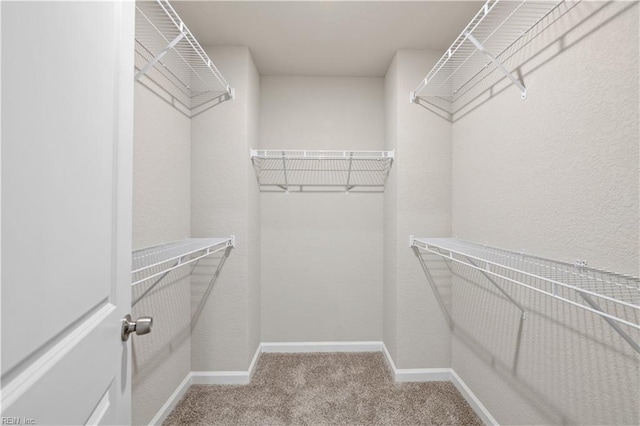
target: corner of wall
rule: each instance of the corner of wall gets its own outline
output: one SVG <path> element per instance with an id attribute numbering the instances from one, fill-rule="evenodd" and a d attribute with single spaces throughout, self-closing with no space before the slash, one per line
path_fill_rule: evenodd
<path id="1" fill-rule="evenodd" d="M 397 355 L 397 307 L 396 303 L 397 293 L 397 261 L 396 257 L 397 247 L 397 193 L 398 165 L 397 158 L 389 175 L 383 198 L 383 330 L 383 340 L 385 349 L 389 354 L 389 359 L 393 360 Z M 386 73 L 384 82 L 385 92 L 385 150 L 394 150 L 397 156 L 398 120 L 398 111 L 396 99 L 398 98 L 398 61 L 396 52 Z"/>
<path id="2" fill-rule="evenodd" d="M 248 69 L 248 91 L 247 120 L 248 136 L 246 153 L 247 157 L 245 162 L 247 166 L 246 181 L 248 188 L 247 192 L 248 198 L 249 223 L 248 230 L 250 249 L 248 256 L 249 273 L 248 278 L 249 291 L 248 348 L 248 362 L 253 362 L 254 352 L 260 348 L 261 328 L 261 272 L 261 268 L 260 193 L 255 177 L 253 168 L 249 159 L 249 149 L 258 147 L 259 143 L 260 97 L 260 76 L 249 49 L 247 49 Z"/>
<path id="3" fill-rule="evenodd" d="M 502 77 L 469 89 L 468 96 L 457 101 L 458 116 L 453 125 L 452 182 L 453 230 L 460 238 L 559 260 L 588 259 L 590 266 L 633 274 L 638 274 L 639 242 L 639 66 L 639 6 L 637 2 L 563 2 L 543 28 L 509 55 L 508 69 L 518 69 L 528 89 L 526 100 Z M 453 368 L 502 423 L 553 424 L 640 424 L 640 366 L 638 354 L 600 317 L 526 289 L 504 287 L 527 311 L 527 319 L 522 322 L 516 309 L 486 280 L 469 269 L 458 268 L 451 287 L 454 305 Z M 535 281 L 526 281 L 531 286 L 541 285 Z"/>
<path id="4" fill-rule="evenodd" d="M 209 265 L 201 263 L 204 279 L 198 284 L 192 285 L 192 305 L 198 315 L 192 327 L 192 371 L 244 371 L 250 363 L 260 338 L 259 309 L 260 290 L 259 197 L 254 183 L 249 153 L 250 145 L 257 140 L 258 128 L 259 77 L 247 47 L 214 47 L 206 49 L 235 92 L 235 99 L 223 102 L 192 118 L 192 232 L 194 236 L 236 236 L 236 247 L 232 249 L 214 284 L 209 280 L 215 273 L 216 261 Z"/>
<path id="5" fill-rule="evenodd" d="M 439 115 L 417 103 L 410 103 L 409 94 L 438 60 L 441 52 L 417 50 L 402 50 L 397 52 L 387 77 L 397 79 L 392 91 L 387 85 L 387 104 L 395 115 L 386 117 L 395 130 L 388 134 L 395 142 L 396 155 L 394 181 L 390 183 L 390 196 L 395 198 L 393 211 L 386 205 L 385 215 L 391 215 L 394 219 L 385 218 L 385 224 L 395 220 L 395 228 L 390 236 L 393 253 L 388 254 L 395 259 L 384 262 L 395 268 L 394 277 L 384 276 L 395 288 L 396 354 L 392 354 L 398 368 L 446 368 L 451 366 L 451 331 L 447 319 L 448 313 L 442 311 L 441 299 L 449 297 L 450 276 L 444 273 L 436 277 L 436 285 L 430 286 L 419 260 L 408 244 L 409 235 L 426 236 L 449 236 L 451 231 L 451 123 Z"/>

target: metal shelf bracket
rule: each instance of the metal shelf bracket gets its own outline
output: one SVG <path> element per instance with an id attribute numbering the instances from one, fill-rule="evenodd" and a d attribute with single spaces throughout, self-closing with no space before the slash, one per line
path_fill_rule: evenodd
<path id="1" fill-rule="evenodd" d="M 185 37 L 184 26 L 182 22 L 180 24 L 180 34 L 176 37 L 161 51 L 155 56 L 141 69 L 136 73 L 135 78 L 136 81 L 141 77 L 146 74 L 149 69 L 150 69 L 159 61 Z"/>
<path id="2" fill-rule="evenodd" d="M 471 33 L 467 33 L 466 38 L 474 44 L 479 51 L 489 58 L 494 65 L 508 78 L 511 80 L 514 85 L 520 89 L 522 100 L 526 99 L 527 94 L 527 90 L 525 86 L 507 70 L 501 62 L 489 52 L 483 46 Z"/>
<path id="3" fill-rule="evenodd" d="M 523 0 L 515 1 L 487 0 L 424 78 L 420 80 L 417 86 L 409 95 L 409 102 L 416 103 L 421 96 L 436 98 L 447 102 L 453 111 L 456 102 L 468 95 L 473 95 L 473 89 L 484 82 L 486 77 L 497 69 L 508 78 L 520 91 L 523 100 L 527 95 L 527 90 L 523 83 L 509 72 L 504 65 L 505 59 L 513 49 L 518 49 L 518 41 L 527 35 L 563 3 L 563 0 Z"/>

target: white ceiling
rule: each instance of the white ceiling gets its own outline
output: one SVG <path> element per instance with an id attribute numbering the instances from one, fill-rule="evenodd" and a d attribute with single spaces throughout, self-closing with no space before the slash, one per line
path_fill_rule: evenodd
<path id="1" fill-rule="evenodd" d="M 203 46 L 228 45 L 249 47 L 259 72 L 264 75 L 384 76 L 396 49 L 433 49 L 444 52 L 480 8 L 483 3 L 475 1 L 173 1 L 173 6 L 189 28 Z"/>

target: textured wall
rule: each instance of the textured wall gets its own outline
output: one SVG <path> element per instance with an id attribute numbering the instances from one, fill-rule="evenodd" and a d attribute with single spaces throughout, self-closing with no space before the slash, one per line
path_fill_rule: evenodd
<path id="1" fill-rule="evenodd" d="M 247 355 L 250 363 L 261 341 L 261 308 L 260 304 L 261 296 L 261 259 L 260 204 L 260 194 L 258 186 L 255 181 L 255 175 L 252 167 L 247 167 L 246 172 L 248 207 L 249 212 L 248 223 L 248 233 L 250 242 L 249 253 L 249 275 L 248 279 L 249 291 L 249 315 L 248 322 L 249 334 L 248 339 L 249 349 Z M 249 56 L 248 73 L 248 103 L 247 110 L 248 146 L 257 147 L 259 143 L 260 101 L 260 74 Z"/>
<path id="2" fill-rule="evenodd" d="M 447 236 L 451 231 L 451 124 L 432 111 L 409 103 L 409 93 L 439 58 L 438 52 L 400 50 L 396 55 L 386 79 L 387 95 L 394 97 L 386 99 L 387 117 L 392 125 L 387 132 L 387 148 L 396 150 L 396 161 L 389 192 L 385 194 L 385 248 L 385 295 L 391 294 L 385 313 L 396 317 L 384 319 L 390 329 L 395 321 L 395 354 L 394 360 L 398 368 L 417 368 L 448 367 L 450 363 L 450 332 L 444 311 L 440 307 L 440 293 L 447 297 L 450 286 L 450 275 L 439 270 L 433 273 L 434 285 L 441 290 L 435 293 L 426 277 L 419 260 L 409 247 L 409 235 Z M 393 347 L 393 330 L 387 330 L 386 335 Z"/>
<path id="3" fill-rule="evenodd" d="M 133 192 L 133 248 L 137 249 L 188 237 L 190 233 L 190 120 L 140 83 L 135 85 Z M 147 315 L 154 317 L 154 328 L 152 334 L 132 339 L 132 424 L 148 424 L 153 417 L 185 377 L 191 368 L 190 344 L 190 290 L 187 267 L 170 274 L 132 309 L 132 317 Z M 134 300 L 153 282 L 149 281 L 135 286 L 133 293 Z"/>
<path id="4" fill-rule="evenodd" d="M 262 265 L 262 341 L 346 341 L 381 340 L 382 333 L 382 194 L 306 193 L 263 193 L 261 197 Z M 296 149 L 383 150 L 384 126 L 384 97 L 383 80 L 378 78 L 268 77 L 263 77 L 260 114 L 261 149 Z"/>
<path id="5" fill-rule="evenodd" d="M 257 75 L 248 49 L 243 47 L 208 48 L 208 53 L 236 91 L 236 99 L 222 103 L 192 118 L 192 175 L 192 236 L 197 237 L 236 235 L 236 245 L 221 269 L 217 281 L 211 282 L 221 258 L 215 257 L 199 264 L 192 278 L 192 307 L 194 319 L 192 323 L 192 371 L 228 370 L 246 370 L 256 349 L 257 321 L 258 268 L 260 263 L 255 245 L 259 245 L 256 208 L 258 202 L 249 157 L 250 144 L 255 140 L 255 105 L 257 86 Z"/>
<path id="6" fill-rule="evenodd" d="M 453 125 L 453 233 L 460 238 L 568 261 L 585 258 L 590 265 L 639 276 L 639 253 L 638 2 L 584 2 L 563 7 L 564 15 L 513 58 L 522 65 L 521 70 L 529 90 L 527 99 L 522 102 L 516 89 L 497 84 L 491 97 L 480 94 L 481 102 L 466 106 Z M 528 318 L 520 325 L 518 312 L 477 275 L 457 268 L 453 299 L 455 330 L 453 342 L 453 367 L 501 424 L 639 424 L 639 357 L 602 319 L 589 313 L 506 285 L 528 311 Z M 640 342 L 638 332 L 631 335 Z"/>
<path id="7" fill-rule="evenodd" d="M 390 173 L 383 199 L 383 328 L 383 341 L 392 358 L 397 361 L 397 253 L 398 247 L 397 224 L 398 210 L 398 163 L 396 162 Z M 395 55 L 386 74 L 384 83 L 385 93 L 385 137 L 384 150 L 392 150 L 398 145 L 398 103 L 402 100 L 399 91 L 398 66 L 398 57 Z"/>

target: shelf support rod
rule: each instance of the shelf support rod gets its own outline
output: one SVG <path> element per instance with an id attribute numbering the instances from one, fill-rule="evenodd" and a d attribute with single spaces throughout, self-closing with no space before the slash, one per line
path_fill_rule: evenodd
<path id="1" fill-rule="evenodd" d="M 289 192 L 289 188 L 287 172 L 286 163 L 286 158 L 284 150 L 282 153 L 283 170 L 286 188 L 286 192 L 288 193 Z"/>
<path id="2" fill-rule="evenodd" d="M 527 95 L 527 90 L 525 86 L 507 70 L 501 62 L 487 51 L 484 47 L 471 33 L 467 33 L 466 38 L 474 44 L 479 51 L 489 58 L 504 75 L 512 81 L 512 83 L 520 89 L 522 97 L 522 99 L 525 99 Z"/>
<path id="3" fill-rule="evenodd" d="M 347 183 L 346 182 L 345 192 L 348 193 L 350 189 L 350 179 L 352 167 L 353 153 L 352 151 L 350 154 L 348 170 Z"/>
<path id="4" fill-rule="evenodd" d="M 633 348 L 636 352 L 640 354 L 640 345 L 633 340 L 616 322 L 606 316 L 601 317 Z M 597 311 L 604 312 L 601 308 L 589 295 L 579 292 L 580 295 L 584 301 Z"/>
<path id="5" fill-rule="evenodd" d="M 157 55 L 134 76 L 136 81 L 141 77 L 152 67 L 159 61 L 172 49 L 177 45 L 177 43 L 185 37 L 185 33 L 183 32 L 181 27 L 181 33 L 172 41 Z"/>
<path id="6" fill-rule="evenodd" d="M 410 246 L 414 252 L 420 263 L 424 273 L 430 285 L 438 303 L 448 324 L 450 329 L 453 330 L 454 326 L 454 322 L 452 318 L 450 313 L 451 309 L 447 307 L 429 270 L 426 263 L 419 250 L 419 247 L 413 245 L 413 236 L 410 236 Z"/>
<path id="7" fill-rule="evenodd" d="M 516 301 L 498 284 L 480 267 L 469 258 L 465 256 L 465 259 L 472 265 L 477 268 L 482 275 L 502 293 L 505 297 L 521 311 L 521 318 L 522 320 L 526 319 L 526 312 L 524 308 Z"/>
<path id="8" fill-rule="evenodd" d="M 174 264 L 170 269 L 165 272 L 150 286 L 140 295 L 132 302 L 131 307 L 135 306 L 135 305 L 149 293 L 175 268 L 180 265 L 181 262 L 183 258 L 181 256 Z"/>

